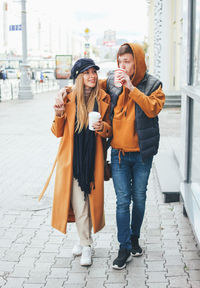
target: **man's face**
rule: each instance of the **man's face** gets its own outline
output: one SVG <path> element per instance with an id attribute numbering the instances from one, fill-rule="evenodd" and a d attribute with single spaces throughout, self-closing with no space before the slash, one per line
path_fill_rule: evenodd
<path id="1" fill-rule="evenodd" d="M 129 77 L 131 77 L 135 72 L 135 68 L 134 59 L 132 54 L 127 53 L 125 54 L 124 54 L 118 57 L 119 68 L 120 68 L 124 69 Z"/>

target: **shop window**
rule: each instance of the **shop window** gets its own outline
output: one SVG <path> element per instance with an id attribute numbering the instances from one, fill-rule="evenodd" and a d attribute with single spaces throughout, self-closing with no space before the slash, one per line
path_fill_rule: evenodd
<path id="1" fill-rule="evenodd" d="M 196 101 L 194 101 L 193 110 L 193 115 L 192 124 L 193 122 L 192 129 L 192 148 L 191 167 L 191 182 L 194 182 L 199 184 L 200 186 L 200 123 L 199 119 L 200 115 L 200 102 Z"/>

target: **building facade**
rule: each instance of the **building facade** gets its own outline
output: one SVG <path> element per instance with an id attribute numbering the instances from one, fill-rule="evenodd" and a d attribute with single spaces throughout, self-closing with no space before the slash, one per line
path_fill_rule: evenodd
<path id="1" fill-rule="evenodd" d="M 8 20 L 8 5 L 7 1 L 0 1 L 0 44 L 1 42 L 0 49 L 0 55 L 1 55 L 5 54 L 7 50 L 8 40 L 8 34 L 5 28 L 7 26 Z"/>
<path id="2" fill-rule="evenodd" d="M 148 56 L 149 70 L 152 74 L 161 79 L 167 98 L 171 96 L 177 96 L 181 94 L 181 81 L 180 76 L 182 71 L 176 67 L 180 67 L 181 56 L 182 36 L 182 27 L 183 23 L 182 12 L 182 0 L 148 0 L 148 17 L 149 21 L 148 42 L 149 46 L 148 49 Z"/>

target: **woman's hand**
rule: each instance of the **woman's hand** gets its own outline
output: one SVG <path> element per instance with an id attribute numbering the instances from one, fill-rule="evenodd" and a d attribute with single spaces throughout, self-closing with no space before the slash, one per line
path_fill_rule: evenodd
<path id="1" fill-rule="evenodd" d="M 102 118 L 100 118 L 99 121 L 93 124 L 93 129 L 94 127 L 95 131 L 99 132 L 103 131 L 104 125 L 103 120 L 102 122 Z"/>

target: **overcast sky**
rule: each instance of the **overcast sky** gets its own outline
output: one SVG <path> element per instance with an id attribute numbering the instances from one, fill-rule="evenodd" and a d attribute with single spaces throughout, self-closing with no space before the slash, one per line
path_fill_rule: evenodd
<path id="1" fill-rule="evenodd" d="M 85 28 L 89 28 L 91 37 L 102 37 L 105 30 L 111 29 L 117 31 L 117 38 L 125 38 L 130 41 L 141 39 L 143 40 L 145 35 L 147 35 L 147 0 L 124 0 L 120 1 L 112 0 L 101 0 L 97 1 L 91 0 L 51 0 L 27 0 L 27 5 L 29 9 L 29 13 L 33 12 L 38 15 L 42 15 L 47 21 L 51 18 L 52 23 L 59 22 L 63 25 L 67 25 L 69 29 L 80 34 L 84 33 Z"/>
<path id="2" fill-rule="evenodd" d="M 120 6 L 118 1 L 114 0 L 100 0 L 98 1 L 92 0 L 26 0 L 27 4 L 27 26 L 28 48 L 36 51 L 38 48 L 48 50 L 51 44 L 58 43 L 58 37 L 62 38 L 63 42 L 65 41 L 63 35 L 70 34 L 75 34 L 79 36 L 84 36 L 86 27 L 90 30 L 89 36 L 91 44 L 95 44 L 97 39 L 104 37 L 104 31 L 109 30 L 115 30 L 117 39 L 122 39 L 131 42 L 143 42 L 147 33 L 147 22 L 148 24 L 147 11 L 148 5 L 146 0 L 122 0 Z M 8 25 L 21 24 L 21 0 L 8 0 Z M 21 51 L 21 31 L 8 31 L 8 46 L 15 51 Z M 39 22 L 41 26 L 39 30 Z M 61 45 L 58 47 L 62 47 L 66 47 Z"/>

